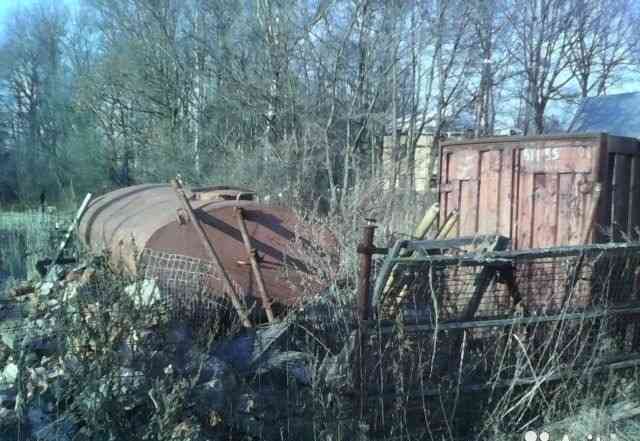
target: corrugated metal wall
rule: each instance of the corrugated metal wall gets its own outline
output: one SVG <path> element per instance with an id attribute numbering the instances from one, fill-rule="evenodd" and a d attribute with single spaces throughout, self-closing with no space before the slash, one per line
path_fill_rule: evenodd
<path id="1" fill-rule="evenodd" d="M 520 249 L 579 244 L 584 240 L 583 233 L 587 228 L 594 200 L 594 183 L 601 182 L 603 190 L 595 222 L 599 227 L 589 240 L 603 240 L 602 228 L 607 229 L 613 224 L 613 240 L 620 240 L 633 231 L 640 223 L 640 168 L 638 142 L 633 139 L 594 134 L 583 135 L 519 138 L 497 138 L 444 144 L 442 150 L 440 198 L 443 218 L 456 208 L 461 213 L 456 235 L 461 236 L 497 233 L 511 238 L 515 249 Z"/>

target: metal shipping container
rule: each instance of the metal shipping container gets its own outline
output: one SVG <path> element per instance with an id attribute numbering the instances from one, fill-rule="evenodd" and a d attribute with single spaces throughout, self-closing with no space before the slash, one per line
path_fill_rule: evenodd
<path id="1" fill-rule="evenodd" d="M 587 243 L 638 237 L 636 230 L 640 225 L 640 150 L 636 139 L 599 133 L 475 139 L 443 143 L 441 148 L 440 185 L 441 221 L 454 209 L 459 209 L 460 219 L 457 228 L 457 236 L 468 236 L 497 233 L 511 238 L 513 249 L 522 249 L 581 244 L 587 236 Z M 586 236 L 591 214 L 594 212 L 592 233 Z M 594 198 L 596 182 L 601 184 L 600 198 Z M 597 207 L 592 208 L 595 199 L 600 200 Z"/>

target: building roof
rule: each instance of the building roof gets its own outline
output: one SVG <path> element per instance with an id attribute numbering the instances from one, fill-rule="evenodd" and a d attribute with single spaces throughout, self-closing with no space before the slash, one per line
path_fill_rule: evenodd
<path id="1" fill-rule="evenodd" d="M 454 115 L 445 114 L 442 129 L 445 132 L 463 132 L 467 130 L 472 130 L 474 126 L 472 114 L 466 111 L 461 111 Z M 424 123 L 423 134 L 433 134 L 435 127 L 437 116 L 434 112 L 417 112 L 415 116 L 415 124 L 417 129 Z M 396 119 L 396 128 L 402 133 L 408 132 L 410 127 L 412 115 L 406 115 Z M 393 120 L 387 122 L 386 133 L 393 133 Z"/>
<path id="2" fill-rule="evenodd" d="M 606 132 L 613 135 L 626 136 L 631 137 L 640 138 L 640 96 L 640 92 L 635 92 L 612 95 L 584 98 L 579 106 L 575 115 L 567 131 L 572 133 L 579 132 Z"/>

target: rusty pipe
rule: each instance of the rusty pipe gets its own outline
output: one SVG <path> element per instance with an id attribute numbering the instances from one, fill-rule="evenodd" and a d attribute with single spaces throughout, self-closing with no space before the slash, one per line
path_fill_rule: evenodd
<path id="1" fill-rule="evenodd" d="M 270 299 L 268 297 L 261 271 L 256 256 L 256 251 L 253 247 L 252 249 L 249 235 L 246 226 L 244 212 L 241 207 L 236 207 L 235 211 L 238 221 L 239 228 L 241 233 L 245 248 L 247 252 L 250 264 L 255 278 L 262 304 L 267 316 L 268 322 L 270 323 L 274 321 L 274 315 L 272 311 Z"/>
<path id="2" fill-rule="evenodd" d="M 244 327 L 250 328 L 252 325 L 239 299 L 227 272 L 224 268 L 219 257 L 216 252 L 213 246 L 208 239 L 188 200 L 181 183 L 174 179 L 171 183 L 181 204 L 189 216 L 190 220 L 199 236 L 202 243 L 211 260 L 221 273 L 226 292 Z"/>

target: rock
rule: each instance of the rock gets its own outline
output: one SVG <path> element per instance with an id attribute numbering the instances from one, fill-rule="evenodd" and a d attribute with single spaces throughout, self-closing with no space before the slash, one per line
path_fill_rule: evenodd
<path id="1" fill-rule="evenodd" d="M 274 350 L 268 352 L 255 367 L 254 372 L 259 375 L 263 375 L 275 369 L 285 371 L 293 376 L 296 380 L 305 385 L 312 385 L 313 376 L 309 364 L 311 357 L 305 353 L 297 351 L 280 351 Z"/>
<path id="2" fill-rule="evenodd" d="M 5 367 L 0 375 L 0 384 L 14 384 L 18 376 L 18 367 L 16 363 L 10 362 Z"/>
<path id="3" fill-rule="evenodd" d="M 214 355 L 231 364 L 237 370 L 242 373 L 248 373 L 260 360 L 278 340 L 282 337 L 289 327 L 288 321 L 283 321 L 267 326 L 237 337 L 218 346 L 213 352 Z"/>

